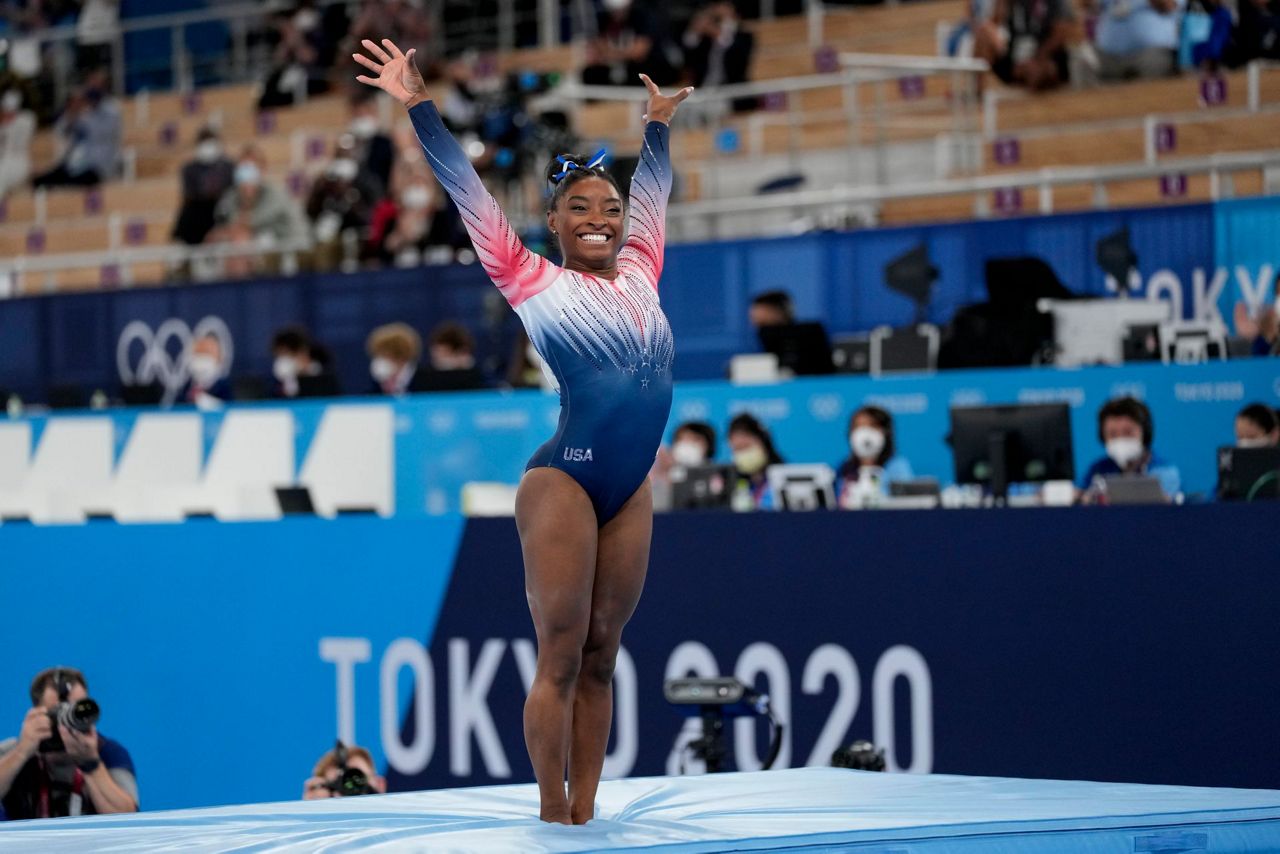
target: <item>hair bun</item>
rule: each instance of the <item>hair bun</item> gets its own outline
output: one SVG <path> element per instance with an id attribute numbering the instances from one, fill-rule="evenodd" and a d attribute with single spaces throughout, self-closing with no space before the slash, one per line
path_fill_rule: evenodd
<path id="1" fill-rule="evenodd" d="M 566 152 L 557 155 L 551 159 L 546 170 L 546 179 L 553 187 L 558 183 L 557 177 L 563 173 L 565 162 L 571 162 L 583 168 L 590 160 L 590 156 L 578 153 Z"/>

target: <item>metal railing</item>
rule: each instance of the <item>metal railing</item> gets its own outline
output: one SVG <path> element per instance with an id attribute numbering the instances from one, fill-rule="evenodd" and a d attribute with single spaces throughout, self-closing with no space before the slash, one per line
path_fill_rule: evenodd
<path id="1" fill-rule="evenodd" d="M 1158 179 L 1168 176 L 1208 175 L 1210 180 L 1210 198 L 1216 200 L 1234 195 L 1231 176 L 1237 172 L 1280 170 L 1280 151 L 1256 151 L 1167 160 L 1157 164 L 1139 163 L 1081 167 L 1048 167 L 1035 170 L 882 186 L 841 185 L 827 189 L 776 193 L 672 205 L 667 212 L 668 221 L 703 219 L 709 221 L 711 234 L 719 234 L 719 221 L 726 216 L 776 211 L 804 211 L 853 205 L 880 205 L 884 202 L 975 194 L 974 216 L 982 217 L 991 214 L 988 195 L 999 191 L 1031 189 L 1037 192 L 1037 211 L 1045 215 L 1054 213 L 1054 188 L 1084 185 L 1093 186 L 1094 207 L 1108 207 L 1106 185 L 1120 181 Z"/>

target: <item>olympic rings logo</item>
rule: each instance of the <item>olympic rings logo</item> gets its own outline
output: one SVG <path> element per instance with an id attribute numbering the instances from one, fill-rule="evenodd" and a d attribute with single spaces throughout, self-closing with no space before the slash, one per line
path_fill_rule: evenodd
<path id="1" fill-rule="evenodd" d="M 180 319 L 171 318 L 164 321 L 153 331 L 147 323 L 135 320 L 126 325 L 121 333 L 117 346 L 117 366 L 121 381 L 127 385 L 148 385 L 159 383 L 165 390 L 163 405 L 171 405 L 190 378 L 189 363 L 193 342 L 207 336 L 215 337 L 220 345 L 222 356 L 220 367 L 222 377 L 228 373 L 233 361 L 234 352 L 233 338 L 225 322 L 217 316 L 207 316 L 199 321 L 193 329 Z M 136 352 L 135 343 L 142 344 L 141 355 L 135 365 L 130 357 Z"/>

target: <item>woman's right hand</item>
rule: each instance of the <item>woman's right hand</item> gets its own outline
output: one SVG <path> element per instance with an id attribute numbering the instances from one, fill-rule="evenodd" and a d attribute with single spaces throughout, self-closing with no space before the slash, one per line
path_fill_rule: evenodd
<path id="1" fill-rule="evenodd" d="M 382 47 L 367 38 L 361 44 L 373 58 L 357 53 L 352 55 L 356 62 L 378 75 L 374 77 L 358 75 L 356 81 L 381 89 L 399 101 L 407 108 L 429 99 L 424 81 L 413 61 L 416 49 L 410 49 L 406 55 L 389 39 L 382 39 Z"/>

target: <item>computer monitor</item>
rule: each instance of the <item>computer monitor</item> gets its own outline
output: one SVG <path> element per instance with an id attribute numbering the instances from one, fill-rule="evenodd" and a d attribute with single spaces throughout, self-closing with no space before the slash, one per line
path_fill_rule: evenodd
<path id="1" fill-rule="evenodd" d="M 1007 496 L 1008 484 L 1016 482 L 1041 482 L 1053 480 L 1074 480 L 1074 470 L 1069 406 L 1064 403 L 1005 405 L 951 408 L 951 441 L 957 483 L 989 485 L 993 495 L 1002 502 Z"/>
<path id="2" fill-rule="evenodd" d="M 830 342 L 822 323 L 806 322 L 759 327 L 758 333 L 764 351 L 777 355 L 780 368 L 790 369 L 795 375 L 808 375 L 829 374 L 834 372 Z"/>
<path id="3" fill-rule="evenodd" d="M 1218 448 L 1218 497 L 1223 500 L 1239 500 L 1280 499 L 1280 447 L 1242 448 L 1235 446 L 1226 446 Z"/>
<path id="4" fill-rule="evenodd" d="M 670 477 L 672 490 L 671 505 L 673 510 L 708 509 L 729 508 L 737 477 L 733 465 L 712 464 L 691 467 L 675 466 L 671 469 Z"/>
<path id="5" fill-rule="evenodd" d="M 776 464 L 767 468 L 766 476 L 773 498 L 774 508 L 791 511 L 804 511 L 835 508 L 834 480 L 835 474 L 831 467 L 824 464 Z"/>

